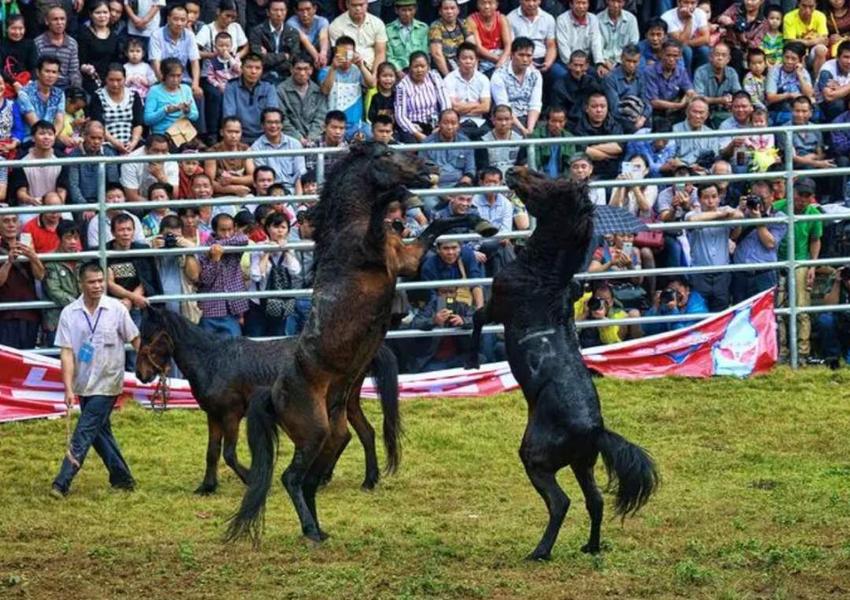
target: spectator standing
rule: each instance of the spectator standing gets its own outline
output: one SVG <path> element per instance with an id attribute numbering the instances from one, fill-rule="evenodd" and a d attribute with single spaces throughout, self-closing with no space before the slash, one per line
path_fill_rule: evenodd
<path id="1" fill-rule="evenodd" d="M 178 294 L 195 293 L 198 280 L 200 276 L 200 264 L 196 256 L 192 254 L 184 255 L 168 255 L 155 257 L 156 267 L 161 282 L 163 294 L 167 295 Z M 151 248 L 188 248 L 197 246 L 193 241 L 183 236 L 181 221 L 176 215 L 171 214 L 164 217 L 160 222 L 158 234 L 151 241 Z M 200 319 L 200 312 L 195 301 L 178 302 L 172 301 L 164 304 L 167 309 L 182 315 L 194 323 Z"/>
<path id="2" fill-rule="evenodd" d="M 144 52 L 148 53 L 151 35 L 160 29 L 161 20 L 160 15 L 161 9 L 166 6 L 166 0 L 124 0 L 125 10 L 127 17 L 127 31 L 129 38 L 138 40 Z"/>
<path id="3" fill-rule="evenodd" d="M 319 85 L 312 81 L 313 66 L 309 57 L 304 55 L 293 58 L 292 76 L 285 80 L 277 86 L 280 107 L 284 115 L 284 133 L 300 141 L 303 146 L 310 140 L 316 138 L 321 134 L 324 118 L 328 110 L 327 105 L 327 98 L 321 91 Z"/>
<path id="4" fill-rule="evenodd" d="M 515 37 L 511 47 L 511 60 L 494 72 L 491 81 L 491 98 L 494 105 L 504 104 L 512 107 L 514 115 L 514 127 L 524 137 L 528 137 L 536 126 L 542 109 L 543 79 L 541 73 L 532 65 L 534 44 L 529 37 Z M 536 3 L 540 0 L 524 0 L 524 3 Z"/>
<path id="5" fill-rule="evenodd" d="M 733 264 L 757 264 L 777 261 L 779 246 L 787 231 L 787 225 L 783 223 L 774 223 L 744 226 L 736 241 L 736 245 L 732 260 Z M 758 293 L 777 286 L 778 278 L 776 270 L 736 271 L 732 273 L 732 304 L 740 303 Z M 739 210 L 743 210 L 745 217 L 755 219 L 777 216 L 769 183 L 764 181 L 753 182 L 751 194 L 744 198 Z"/>
<path id="6" fill-rule="evenodd" d="M 88 24 L 80 28 L 77 38 L 79 45 L 79 54 L 80 70 L 83 76 L 83 87 L 90 95 L 95 93 L 105 79 L 109 65 L 113 62 L 118 54 L 119 40 L 117 35 L 112 29 L 109 24 L 110 15 L 108 2 L 104 0 L 95 0 L 88 8 L 90 18 Z"/>
<path id="7" fill-rule="evenodd" d="M 43 280 L 45 272 L 44 266 L 31 246 L 22 242 L 20 238 L 20 222 L 17 214 L 0 215 L 0 255 L 7 259 L 0 264 L 0 303 L 37 301 L 36 282 Z M 35 348 L 41 315 L 39 310 L 25 309 L 27 310 L 8 310 L 0 311 L 0 344 L 19 349 L 30 349 Z"/>
<path id="8" fill-rule="evenodd" d="M 252 143 L 263 133 L 260 126 L 262 113 L 266 108 L 279 108 L 279 99 L 275 89 L 271 83 L 262 80 L 263 72 L 263 65 L 261 57 L 250 52 L 242 61 L 242 74 L 240 78 L 228 82 L 224 94 L 222 108 L 223 115 L 237 117 L 242 124 L 243 134 L 242 141 L 248 144 Z"/>
<path id="9" fill-rule="evenodd" d="M 767 65 L 766 56 L 763 50 L 757 48 L 749 50 L 747 57 L 747 62 L 749 69 L 742 81 L 742 90 L 747 92 L 750 96 L 753 103 L 763 108 L 767 106 L 765 94 L 766 83 Z"/>
<path id="10" fill-rule="evenodd" d="M 37 53 L 40 58 L 50 56 L 56 58 L 59 62 L 59 76 L 55 85 L 63 91 L 70 86 L 81 87 L 82 82 L 79 59 L 79 51 L 77 41 L 66 32 L 67 14 L 64 8 L 57 5 L 52 5 L 45 14 L 46 31 L 35 38 L 34 42 Z"/>
<path id="11" fill-rule="evenodd" d="M 738 237 L 741 229 L 725 226 L 689 229 L 688 236 L 691 252 L 691 265 L 723 267 L 729 264 L 729 239 Z M 716 184 L 706 184 L 698 188 L 699 208 L 691 210 L 685 217 L 685 221 L 719 221 L 744 218 L 742 212 L 729 206 L 720 206 L 720 194 Z M 705 299 L 712 312 L 722 311 L 729 306 L 730 297 L 731 273 L 727 272 L 698 273 L 691 277 L 692 285 Z"/>
<path id="12" fill-rule="evenodd" d="M 266 8 L 267 19 L 250 30 L 249 38 L 251 52 L 261 58 L 265 79 L 271 83 L 276 84 L 286 79 L 291 74 L 292 61 L 301 51 L 301 40 L 298 30 L 286 23 L 287 3 L 283 0 L 270 0 Z M 225 115 L 232 114 L 224 111 Z"/>
<path id="13" fill-rule="evenodd" d="M 332 21 L 329 30 L 330 43 L 336 46 L 341 37 L 347 37 L 353 40 L 365 68 L 374 75 L 377 66 L 386 60 L 386 51 L 387 37 L 385 25 L 379 18 L 367 12 L 367 0 L 346 0 L 347 11 Z"/>
<path id="14" fill-rule="evenodd" d="M 157 76 L 150 64 L 145 58 L 145 49 L 143 44 L 138 38 L 131 38 L 127 43 L 126 52 L 128 60 L 124 65 L 126 77 L 126 83 L 130 90 L 134 91 L 143 101 L 147 96 L 149 90 L 157 81 Z"/>
<path id="15" fill-rule="evenodd" d="M 477 12 L 472 13 L 466 21 L 473 38 L 477 56 L 480 60 L 480 68 L 483 73 L 489 74 L 495 69 L 505 64 L 510 59 L 510 48 L 513 37 L 511 26 L 507 18 L 499 12 L 497 0 L 477 0 Z"/>
<path id="16" fill-rule="evenodd" d="M 134 323 L 138 325 L 141 321 L 141 310 L 149 305 L 149 297 L 163 293 L 153 256 L 142 257 L 122 258 L 108 257 L 107 290 L 111 296 L 116 298 L 127 308 Z M 110 226 L 113 238 L 106 246 L 108 250 L 124 251 L 136 249 L 149 248 L 147 242 L 135 242 L 135 222 L 128 214 L 119 213 L 111 219 Z"/>
<path id="17" fill-rule="evenodd" d="M 442 111 L 451 108 L 451 103 L 439 73 L 428 70 L 428 57 L 423 53 L 415 53 L 411 55 L 409 71 L 396 88 L 395 105 L 395 118 L 401 133 L 401 141 L 409 143 L 424 141 L 432 132 Z"/>
<path id="18" fill-rule="evenodd" d="M 303 147 L 299 141 L 282 133 L 283 123 L 283 112 L 277 108 L 270 108 L 263 111 L 261 121 L 264 133 L 251 146 L 251 151 L 262 151 L 286 149 L 299 150 Z M 293 156 L 261 157 L 254 158 L 254 162 L 257 167 L 267 165 L 274 170 L 277 182 L 283 183 L 291 193 L 302 195 L 301 178 L 306 172 L 304 156 L 292 155 Z"/>
<path id="19" fill-rule="evenodd" d="M 200 255 L 199 261 L 201 268 L 198 291 L 204 293 L 245 292 L 246 288 L 240 264 L 242 252 L 224 254 L 224 247 L 246 247 L 249 241 L 244 234 L 236 233 L 233 218 L 226 214 L 220 214 L 213 218 L 212 225 L 215 234 L 205 243 L 210 247 L 209 253 Z M 198 324 L 207 331 L 228 337 L 237 337 L 241 335 L 240 325 L 244 314 L 248 309 L 248 301 L 244 298 L 228 300 L 204 300 L 197 303 L 203 314 Z"/>
<path id="20" fill-rule="evenodd" d="M 97 263 L 88 263 L 81 269 L 80 278 L 81 296 L 61 311 L 55 343 L 61 350 L 60 358 L 66 405 L 70 411 L 76 397 L 79 398 L 81 413 L 70 442 L 70 446 L 51 488 L 51 496 L 60 500 L 67 495 L 73 478 L 80 469 L 89 449 L 93 446 L 107 468 L 110 484 L 114 488 L 133 491 L 135 482 L 111 430 L 110 416 L 117 397 L 123 390 L 125 362 L 124 343 L 130 343 L 137 351 L 140 345 L 138 329 L 121 303 L 105 295 L 104 273 Z"/>
<path id="21" fill-rule="evenodd" d="M 396 72 L 393 66 L 388 62 L 380 64 L 377 70 L 376 87 L 368 91 L 366 97 L 366 107 L 367 121 L 371 124 L 378 115 L 382 115 L 394 118 L 394 110 L 396 90 Z"/>
<path id="22" fill-rule="evenodd" d="M 409 64 L 409 57 L 415 52 L 429 53 L 429 26 L 425 23 L 416 19 L 416 0 L 395 0 L 394 5 L 398 18 L 386 26 L 387 44 L 387 61 L 391 63 L 396 73 L 397 79 L 401 79 Z"/>

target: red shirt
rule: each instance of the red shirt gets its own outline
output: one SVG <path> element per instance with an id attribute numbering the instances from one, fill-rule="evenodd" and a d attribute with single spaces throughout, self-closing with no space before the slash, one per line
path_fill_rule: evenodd
<path id="1" fill-rule="evenodd" d="M 42 219 L 40 216 L 29 221 L 23 226 L 22 231 L 31 234 L 33 239 L 33 247 L 37 254 L 55 252 L 59 245 L 60 241 L 55 231 L 44 228 L 41 223 Z"/>

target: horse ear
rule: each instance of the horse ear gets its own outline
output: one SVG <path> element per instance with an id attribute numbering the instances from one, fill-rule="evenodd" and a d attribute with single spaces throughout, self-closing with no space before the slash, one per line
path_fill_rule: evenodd
<path id="1" fill-rule="evenodd" d="M 349 151 L 352 156 L 365 156 L 370 154 L 373 143 L 362 141 L 354 141 L 349 146 Z"/>

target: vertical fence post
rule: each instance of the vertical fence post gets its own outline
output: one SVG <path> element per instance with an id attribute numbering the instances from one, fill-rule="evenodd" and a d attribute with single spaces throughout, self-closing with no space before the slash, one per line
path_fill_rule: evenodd
<path id="1" fill-rule="evenodd" d="M 527 155 L 528 167 L 533 170 L 538 170 L 536 146 L 534 145 L 528 145 L 527 148 Z"/>
<path id="2" fill-rule="evenodd" d="M 316 170 L 316 183 L 320 186 L 324 183 L 325 163 L 325 157 L 324 153 L 320 153 L 317 155 Z"/>
<path id="3" fill-rule="evenodd" d="M 786 129 L 784 142 L 786 194 L 788 229 L 786 236 L 786 258 L 788 262 L 786 281 L 786 297 L 789 310 L 787 332 L 787 341 L 789 348 L 790 364 L 793 370 L 798 367 L 797 322 L 797 307 L 795 233 L 794 193 L 793 189 L 794 181 L 794 172 L 793 159 L 794 155 L 793 134 Z"/>
<path id="4" fill-rule="evenodd" d="M 106 247 L 106 233 L 108 225 L 106 218 L 106 164 L 102 161 L 97 164 L 97 176 L 98 220 L 98 246 L 99 262 L 105 276 L 107 270 Z"/>

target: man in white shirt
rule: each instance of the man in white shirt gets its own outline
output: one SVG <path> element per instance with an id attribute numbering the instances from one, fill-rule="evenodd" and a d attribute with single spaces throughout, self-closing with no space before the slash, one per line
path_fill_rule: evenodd
<path id="1" fill-rule="evenodd" d="M 347 11 L 334 19 L 329 28 L 330 43 L 335 46 L 338 39 L 343 36 L 348 36 L 354 40 L 358 53 L 371 73 L 376 76 L 377 66 L 386 60 L 387 35 L 384 23 L 377 17 L 367 12 L 367 0 L 346 0 Z"/>
<path id="2" fill-rule="evenodd" d="M 541 0 L 520 0 L 520 6 L 509 13 L 507 16 L 514 38 L 523 37 L 531 39 L 534 43 L 533 57 L 535 66 L 542 72 L 546 73 L 556 65 L 557 52 L 556 39 L 556 26 L 554 17 L 540 8 Z M 566 71 L 561 67 L 565 75 Z"/>
<path id="3" fill-rule="evenodd" d="M 490 111 L 491 101 L 490 80 L 477 69 L 478 65 L 477 54 L 475 45 L 464 41 L 458 48 L 457 53 L 458 68 L 448 74 L 444 81 L 446 92 L 451 101 L 452 107 L 460 114 L 461 124 L 461 131 L 471 139 L 478 140 L 486 131 L 486 118 Z"/>
<path id="4" fill-rule="evenodd" d="M 697 0 L 677 0 L 677 7 L 669 10 L 660 16 L 668 24 L 668 38 L 678 40 L 683 46 L 683 57 L 686 67 L 691 74 L 700 66 L 708 62 L 709 56 L 710 33 L 707 15 L 700 9 L 696 8 Z"/>
<path id="5" fill-rule="evenodd" d="M 128 201 L 133 202 L 143 201 L 147 199 L 147 191 L 151 184 L 157 181 L 170 184 L 175 191 L 179 186 L 179 171 L 177 163 L 173 161 L 165 161 L 161 162 L 122 163 L 120 181 L 124 189 Z M 134 151 L 130 156 L 169 155 L 169 141 L 164 135 L 152 134 L 147 137 L 145 146 Z"/>
<path id="6" fill-rule="evenodd" d="M 125 362 L 124 343 L 131 343 L 138 352 L 140 343 L 138 330 L 125 307 L 117 300 L 105 295 L 105 280 L 102 268 L 95 261 L 84 265 L 80 271 L 80 285 L 82 296 L 64 308 L 60 314 L 55 343 L 61 350 L 60 356 L 66 406 L 71 409 L 78 396 L 81 414 L 59 471 L 52 485 L 51 496 L 60 500 L 67 495 L 73 478 L 80 469 L 89 449 L 93 446 L 109 472 L 111 487 L 130 491 L 134 489 L 135 482 L 111 430 L 110 416 L 117 397 L 123 390 Z"/>

